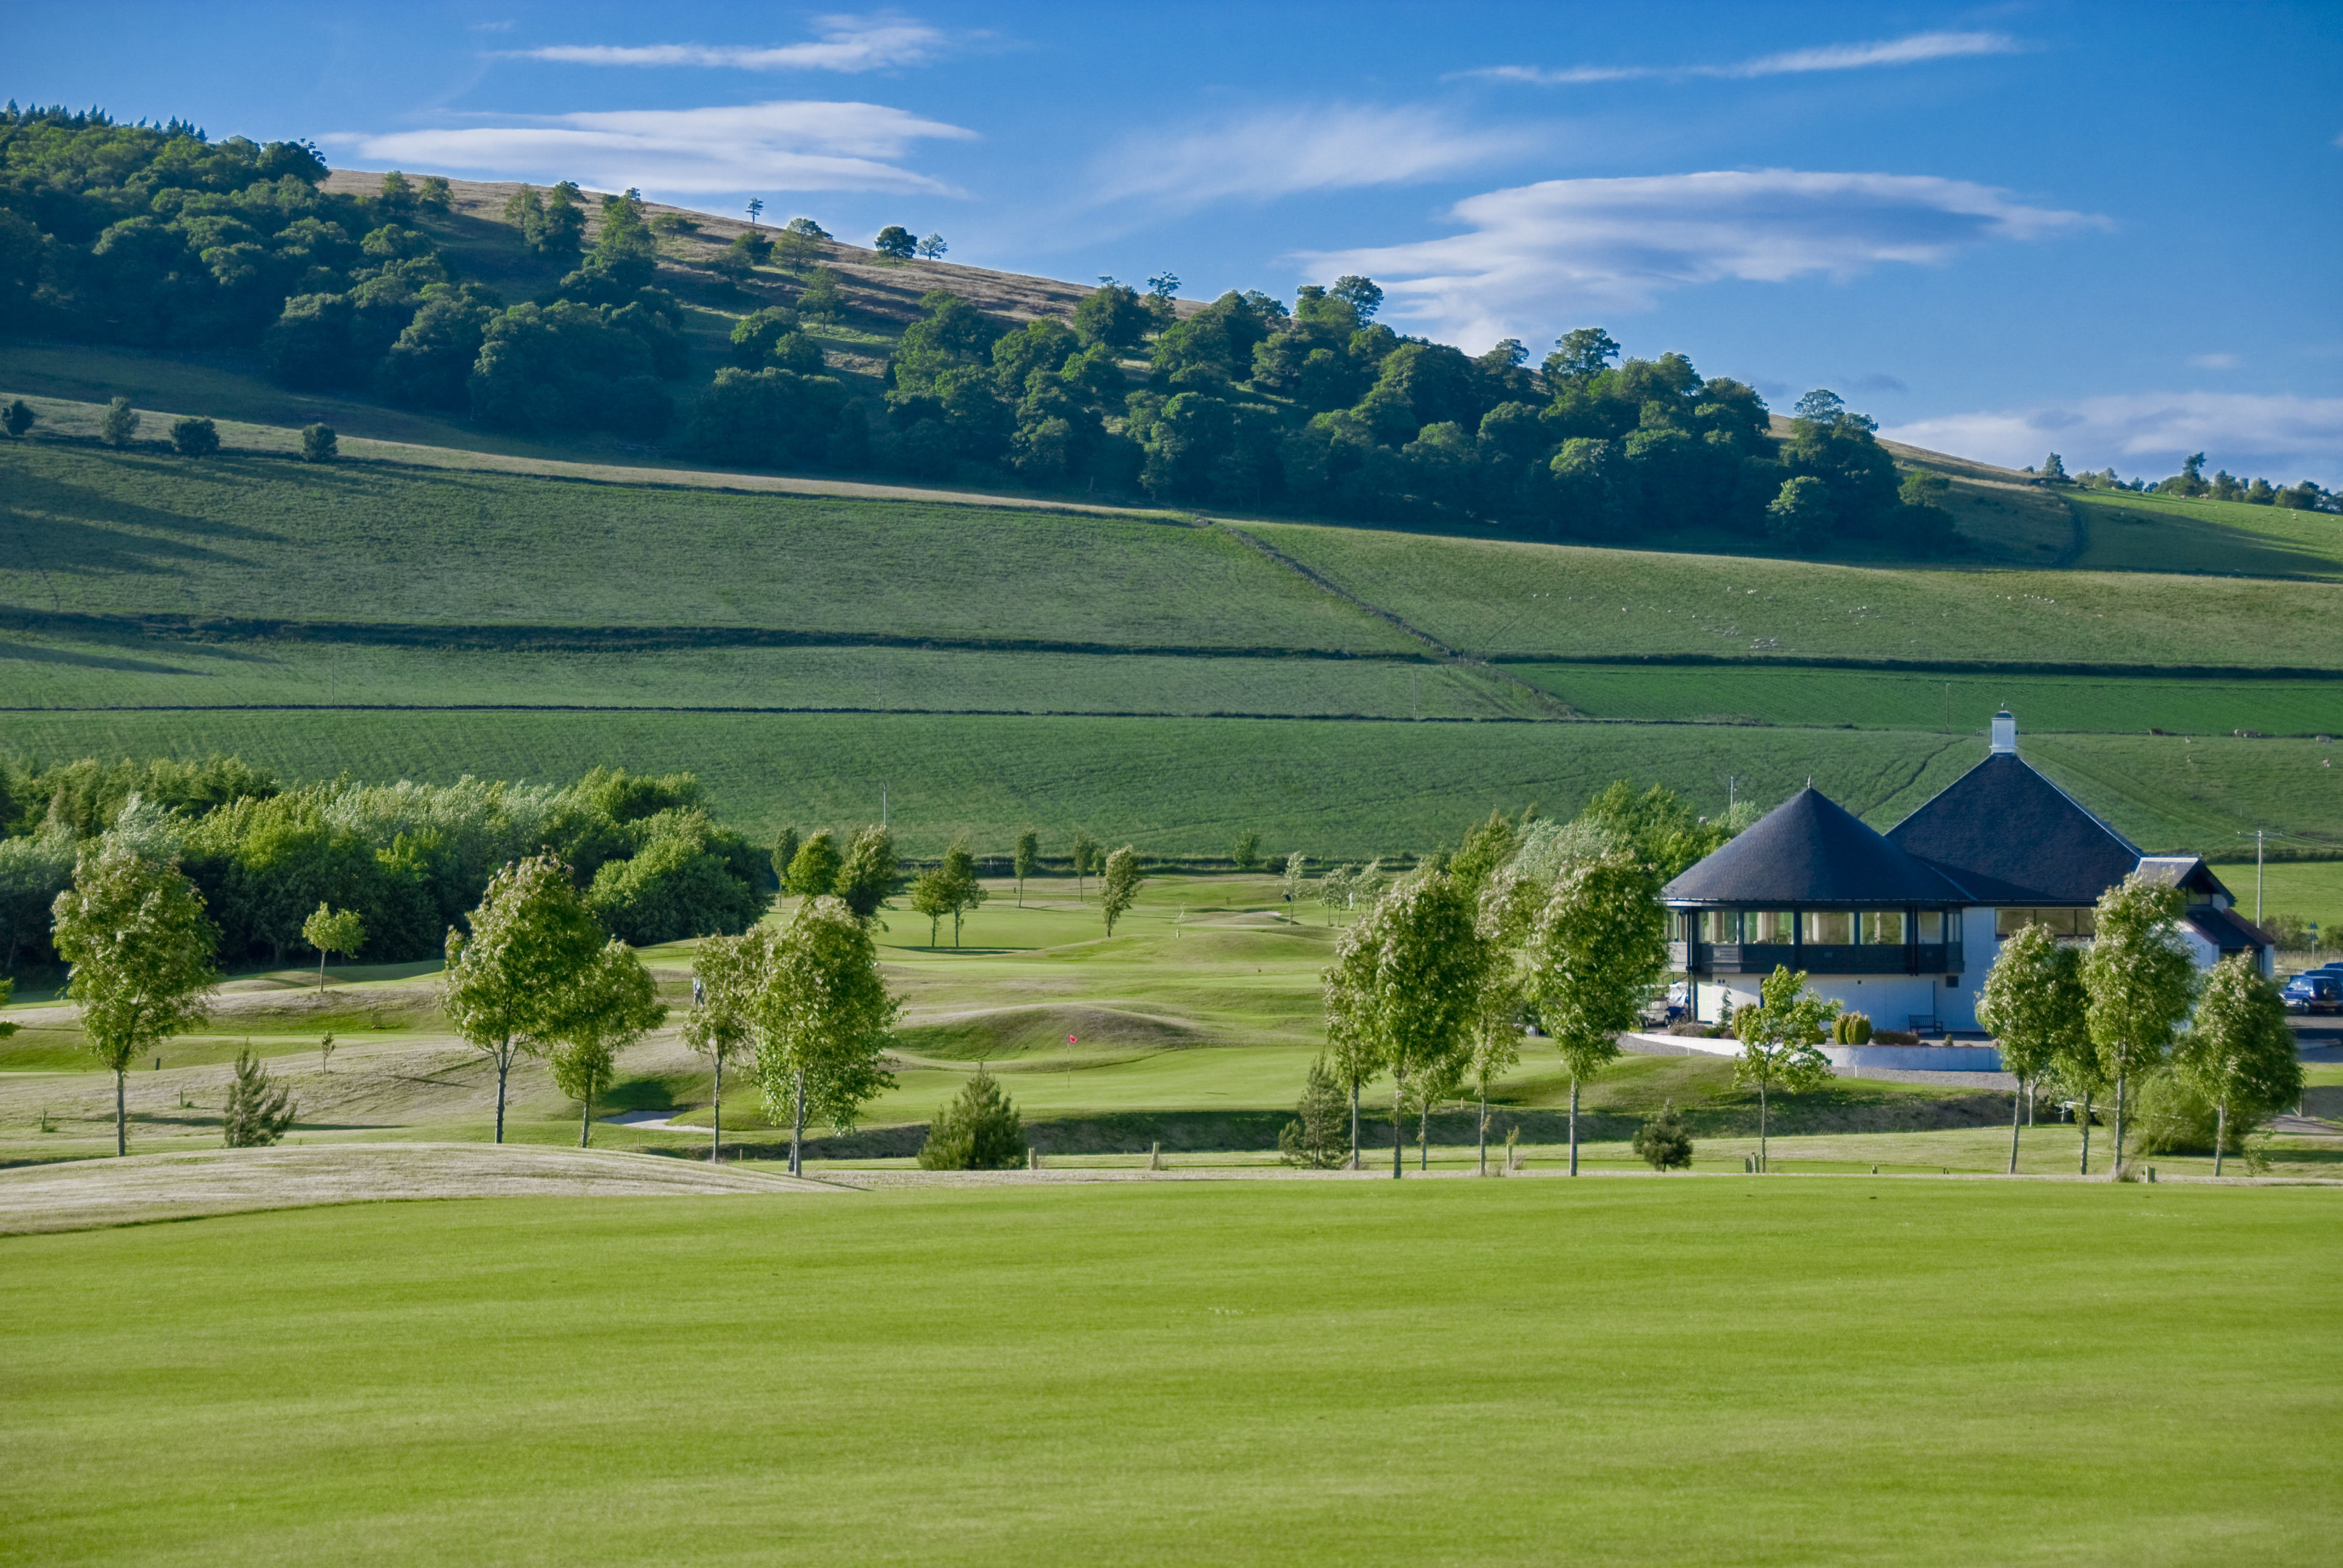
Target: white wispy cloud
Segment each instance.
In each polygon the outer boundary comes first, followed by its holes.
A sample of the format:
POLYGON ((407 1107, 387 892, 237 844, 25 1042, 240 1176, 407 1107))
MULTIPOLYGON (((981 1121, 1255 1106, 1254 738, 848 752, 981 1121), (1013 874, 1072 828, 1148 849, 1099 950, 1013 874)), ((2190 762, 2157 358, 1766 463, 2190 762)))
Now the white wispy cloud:
POLYGON ((2125 473, 2159 477, 2177 472, 2183 457, 2197 451, 2208 454, 2210 467, 2263 474, 2283 484, 2306 477, 2329 486, 2343 484, 2343 398, 2194 391, 2105 396, 2028 407, 1940 416, 1887 427, 1880 433, 1896 441, 2011 467, 2036 464, 2055 448, 2071 470, 2113 466, 2125 473))
POLYGON ((555 45, 511 53, 516 56, 563 63, 618 66, 697 66, 761 70, 818 70, 855 73, 927 63, 947 44, 946 35, 936 27, 888 14, 875 16, 831 15, 813 19, 817 36, 813 41, 774 46, 668 44, 646 45, 555 45))
POLYGON ((1534 129, 1466 129, 1435 110, 1414 106, 1338 106, 1255 115, 1192 132, 1133 139, 1099 160, 1096 194, 1098 200, 1146 199, 1169 208, 1183 208, 1226 197, 1263 199, 1302 192, 1406 183, 1451 173, 1527 149, 1542 139, 1534 129))
POLYGON ((520 118, 505 125, 437 128, 379 135, 345 134, 321 139, 351 148, 359 159, 417 170, 486 171, 500 177, 544 180, 571 178, 598 188, 640 187, 653 193, 861 190, 951 195, 953 187, 899 163, 914 144, 930 139, 972 139, 977 133, 884 106, 852 102, 777 101, 759 104, 669 111, 607 111, 520 118))
POLYGON ((2232 369, 2239 367, 2242 363, 2241 357, 2233 353, 2215 352, 2192 356, 2187 362, 2193 367, 2207 369, 2232 369))
POLYGON ((1430 241, 1300 256, 1308 276, 1362 272, 1378 278, 1392 298, 1391 314, 1473 343, 1532 334, 1536 326, 1589 311, 1644 309, 1664 289, 1732 279, 1780 283, 1812 274, 1843 279, 1884 264, 1941 265, 1965 246, 1996 241, 2030 241, 2106 223, 2100 217, 2026 205, 2004 190, 1942 177, 1771 169, 1547 182, 1491 192, 1459 202, 1447 215, 1466 232, 1430 241))
POLYGON ((2004 33, 1934 31, 1887 40, 1826 45, 1787 51, 1726 64, 1678 66, 1584 66, 1555 68, 1507 65, 1459 73, 1461 76, 1555 85, 1660 78, 1707 78, 1741 79, 1911 65, 1948 58, 2016 53, 2025 45, 2004 33))

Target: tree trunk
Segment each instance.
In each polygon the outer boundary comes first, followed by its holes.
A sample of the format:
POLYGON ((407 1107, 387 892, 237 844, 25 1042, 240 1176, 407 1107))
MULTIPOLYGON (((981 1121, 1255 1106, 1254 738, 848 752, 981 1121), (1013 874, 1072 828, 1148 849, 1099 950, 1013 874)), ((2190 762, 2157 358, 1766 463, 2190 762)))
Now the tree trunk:
POLYGON ((1486 1153, 1487 1104, 1484 1085, 1479 1104, 1478 1139, 1478 1174, 1483 1178, 1486 1174, 1486 1153))
POLYGON ((2008 1173, 2014 1176, 2018 1173, 2019 1142, 2019 1131, 2025 1098, 2025 1085, 2021 1082, 2013 1090, 2013 1129, 2008 1173))
POLYGON ((498 1071, 498 1088, 495 1141, 500 1145, 503 1140, 507 1084, 511 1057, 511 1048, 508 1040, 499 1050, 496 1057, 498 1071))
POLYGON ((590 1118, 591 1096, 590 1092, 581 1099, 581 1128, 580 1145, 581 1149, 590 1147, 590 1118))
POLYGON ((801 1174, 801 1141, 805 1113, 805 1074, 801 1068, 795 1076, 795 1098, 790 1150, 789 1173, 794 1176, 801 1174))
POLYGON ((2082 1132, 2078 1174, 2087 1175, 2088 1156, 2092 1110, 2090 1093, 2087 1091, 2083 1101, 2080 1117, 2082 1132))
POLYGON ((319 989, 321 995, 325 988, 325 972, 327 958, 326 951, 320 948, 319 976, 319 989))
POLYGON ((1361 1169, 1360 1084, 1355 1079, 1351 1087, 1351 1152, 1350 1168, 1355 1171, 1361 1169))
POLYGON ((2214 1168, 2213 1173, 2217 1179, 2222 1173, 2226 1140, 2226 1123, 2227 1105, 2225 1100, 2217 1103, 2217 1132, 2214 1168))
POLYGON ((2125 1161, 2125 1147, 2127 1074, 2120 1070, 2117 1076, 2116 1109, 2113 1128, 2114 1146, 2110 1173, 2110 1180, 2120 1181, 2125 1161))
POLYGON ((711 1143, 710 1163, 715 1164, 720 1161, 720 1103, 723 1055, 719 1049, 715 1057, 715 1073, 713 1101, 713 1129, 711 1143))
POLYGON ((1428 1171, 1428 1131, 1429 1097, 1428 1092, 1420 1108, 1419 1154, 1419 1171, 1428 1171))
POLYGON ((117 1157, 126 1156, 126 1121, 125 1080, 126 1067, 116 1067, 116 1110, 117 1157))
POLYGON ((1762 1173, 1766 1171, 1768 1160, 1767 1126, 1767 1095, 1766 1085, 1761 1080, 1761 1146, 1757 1169, 1762 1173))
POLYGON ((1395 1180, 1402 1178, 1403 1171, 1403 1080, 1395 1075, 1393 1122, 1393 1176, 1395 1180))
POLYGON ((1571 1083, 1571 1097, 1568 1131, 1569 1149, 1569 1173, 1574 1179, 1579 1173, 1577 1121, 1579 1105, 1579 1082, 1574 1074, 1571 1083))

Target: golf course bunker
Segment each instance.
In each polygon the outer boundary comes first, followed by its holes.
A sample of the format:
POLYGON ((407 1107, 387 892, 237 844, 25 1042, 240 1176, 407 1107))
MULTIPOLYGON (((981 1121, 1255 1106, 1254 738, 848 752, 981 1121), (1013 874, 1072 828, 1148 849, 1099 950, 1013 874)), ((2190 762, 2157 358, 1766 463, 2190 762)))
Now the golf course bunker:
POLYGON ((1145 1051, 1196 1048, 1212 1043, 1210 1036, 1189 1021, 1109 1007, 1078 1004, 1028 1004, 936 1015, 910 1023, 896 1030, 900 1048, 910 1055, 944 1060, 1006 1060, 1027 1055, 1087 1050, 1103 1051, 1145 1051))
POLYGON ((503 1145, 414 1143, 278 1147, 79 1160, 0 1171, 0 1234, 70 1230, 236 1212, 357 1202, 488 1197, 618 1197, 840 1192, 822 1183, 657 1156, 503 1145))

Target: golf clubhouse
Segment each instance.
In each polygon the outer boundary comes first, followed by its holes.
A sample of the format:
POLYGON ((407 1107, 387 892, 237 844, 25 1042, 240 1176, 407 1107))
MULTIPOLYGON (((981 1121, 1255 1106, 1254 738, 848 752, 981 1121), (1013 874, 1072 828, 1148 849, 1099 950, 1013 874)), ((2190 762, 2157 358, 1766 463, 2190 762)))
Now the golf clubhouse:
POLYGON ((2273 970, 2276 950, 2265 933, 2233 911, 2233 896, 2198 857, 2148 857, 2019 757, 2012 715, 1996 714, 1985 759, 1883 835, 1809 786, 1666 885, 1662 900, 1672 912, 1671 967, 1686 977, 1692 1012, 1704 1021, 1756 1000, 1760 981, 1778 966, 1808 971, 1814 990, 1872 1018, 1875 1027, 1935 1032, 1977 1032, 1976 1000, 2002 940, 2028 925, 2045 924, 2065 938, 2089 940, 2099 896, 2134 872, 2184 889, 2189 902, 2179 932, 2201 969, 2233 952, 2252 952, 2265 975, 2273 970))

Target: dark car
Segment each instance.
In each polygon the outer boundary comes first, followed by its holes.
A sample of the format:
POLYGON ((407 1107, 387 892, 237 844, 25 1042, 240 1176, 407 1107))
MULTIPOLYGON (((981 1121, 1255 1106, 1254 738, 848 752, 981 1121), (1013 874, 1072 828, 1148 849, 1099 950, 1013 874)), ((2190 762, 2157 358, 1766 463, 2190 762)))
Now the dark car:
POLYGON ((2318 1014, 2343 1013, 2343 975, 2321 970, 2298 975, 2287 982, 2281 992, 2289 1012, 2318 1014))

